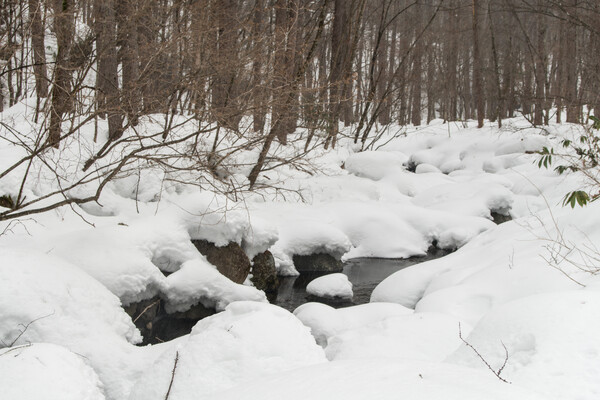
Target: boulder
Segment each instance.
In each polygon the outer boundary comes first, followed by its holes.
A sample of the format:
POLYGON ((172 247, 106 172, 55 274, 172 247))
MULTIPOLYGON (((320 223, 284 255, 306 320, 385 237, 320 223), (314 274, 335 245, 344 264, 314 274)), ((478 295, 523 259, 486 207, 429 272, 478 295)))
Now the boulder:
POLYGON ((267 295, 276 294, 279 287, 279 281, 277 275, 277 270, 275 265, 275 261, 271 252, 268 250, 255 256, 252 261, 252 276, 251 280, 256 288, 264 291, 267 295))
POLYGON ((142 346, 148 343, 149 338, 153 337, 153 333, 154 323, 162 306, 160 297, 156 296, 155 297, 135 303, 132 303, 127 306, 123 307, 126 312, 130 317, 142 335, 143 339, 142 346))
POLYGON ((198 303, 186 311, 182 312, 166 313, 163 308, 154 322, 151 336, 147 340, 144 336, 144 343, 156 344, 157 343, 169 341, 187 334, 189 334, 198 321, 205 318, 216 314, 216 310, 211 307, 207 307, 200 303, 198 303))
POLYGON ((293 262, 295 267, 298 272, 341 272, 343 268, 342 262, 329 254, 321 253, 317 253, 309 255, 293 255, 293 262))
POLYGON ((188 310, 184 312, 167 313, 165 310, 163 300, 157 296, 137 303, 133 303, 123 309, 130 315, 143 337, 142 346, 149 344, 154 344, 171 340, 189 333, 195 324, 202 319, 215 314, 216 310, 213 308, 206 307, 200 303, 193 306, 188 310))
POLYGON ((251 268, 251 264, 249 259, 239 244, 232 242, 225 246, 219 247, 212 243, 206 240, 192 240, 192 242, 202 255, 206 256, 207 261, 215 266, 219 272, 234 282, 242 284, 247 277, 251 268))

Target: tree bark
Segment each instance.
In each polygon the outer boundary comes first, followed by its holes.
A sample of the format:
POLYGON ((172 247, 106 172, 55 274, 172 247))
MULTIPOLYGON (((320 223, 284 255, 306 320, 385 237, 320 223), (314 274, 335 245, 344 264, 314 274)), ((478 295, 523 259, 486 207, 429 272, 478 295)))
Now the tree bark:
POLYGON ((34 69, 36 93, 38 98, 46 98, 48 95, 48 81, 46 64, 45 49, 44 40, 45 42, 44 28, 41 17, 41 5, 39 0, 29 0, 28 3, 29 7, 31 38, 33 51, 34 69))
POLYGON ((472 0, 472 16, 473 52, 473 89, 476 105, 477 112, 478 128, 482 128, 484 123, 485 103, 482 91, 482 63, 479 46, 480 39, 479 24, 480 5, 478 0, 472 0))
POLYGON ((106 115, 108 120, 109 130, 109 140, 115 140, 121 137, 123 133, 122 121, 123 122, 122 112, 120 108, 120 94, 118 84, 118 73, 116 39, 116 24, 114 0, 95 0, 94 5, 94 27, 96 35, 97 61, 97 80, 96 84, 98 109, 101 115, 106 115))
POLYGON ((74 32, 74 7, 73 0, 63 0, 59 2, 53 2, 54 8, 54 28, 57 39, 57 51, 53 85, 51 93, 52 98, 51 105, 49 130, 48 143, 58 149, 61 135, 61 127, 63 115, 69 111, 71 101, 71 71, 69 67, 69 58, 73 42, 74 32))

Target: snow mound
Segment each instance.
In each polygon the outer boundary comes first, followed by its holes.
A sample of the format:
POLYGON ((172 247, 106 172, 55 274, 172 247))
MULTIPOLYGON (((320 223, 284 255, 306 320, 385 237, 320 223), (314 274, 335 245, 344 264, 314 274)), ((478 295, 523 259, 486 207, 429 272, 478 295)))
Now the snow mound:
POLYGON ((306 290, 308 294, 320 297, 329 298, 352 299, 353 295, 352 284, 344 273, 333 273, 335 274, 330 274, 314 279, 307 285, 306 290))
POLYGON ((239 384, 246 384, 262 376, 277 374, 300 367, 322 363, 326 361, 323 351, 315 342, 308 329, 290 313, 273 305, 250 302, 237 302, 229 305, 224 312, 202 320, 194 327, 188 339, 180 344, 177 348, 165 352, 153 365, 149 365, 146 372, 136 384, 130 395, 130 400, 145 400, 164 399, 170 383, 176 357, 177 363, 169 399, 176 400, 207 398, 216 392, 228 389, 239 384))
POLYGON ((372 399, 383 400, 409 399, 414 400, 515 400, 536 400, 549 399, 513 385, 506 385, 491 374, 451 364, 433 364, 414 361, 406 362, 394 360, 379 359, 377 360, 349 360, 332 362, 325 365, 318 365, 287 372, 276 378, 264 378, 246 385, 240 385, 228 391, 211 396, 211 400, 278 400, 284 395, 287 400, 329 400, 333 399, 356 400, 372 399))
POLYGON ((421 192, 413 198, 413 203, 422 207, 440 210, 451 211, 455 213, 480 217, 491 219, 491 212, 496 212, 507 216, 512 205, 514 195, 509 189, 502 185, 497 183, 488 181, 476 182, 471 181, 469 182, 460 182, 437 186, 421 192))
MULTIPOLYGON (((600 383, 597 378, 600 373, 600 344, 597 333, 600 329, 600 292, 580 290, 566 292, 541 294, 520 299, 503 305, 491 311, 477 325, 466 339, 496 371, 507 361, 502 376, 513 384, 528 388, 544 394, 549 398, 592 400, 600 397, 600 383)), ((463 345, 454 354, 449 357, 448 361, 486 371, 487 367, 471 349, 463 345)))
POLYGON ((219 311, 223 310, 231 302, 243 300, 266 302, 266 295, 253 287, 239 284, 233 282, 218 272, 215 267, 209 264, 203 257, 183 263, 180 269, 166 278, 166 288, 164 296, 167 300, 167 312, 185 311, 195 304, 201 303, 207 307, 214 307, 219 311))
POLYGON ((233 242, 243 245, 250 259, 269 248, 278 238, 276 228, 265 219, 261 219, 255 216, 251 216, 243 203, 233 203, 223 196, 205 191, 200 191, 172 197, 173 205, 164 212, 185 225, 191 238, 201 240, 207 240, 221 247, 233 242))
MULTIPOLYGON (((389 358, 410 359, 435 362, 440 362, 458 348, 461 343, 458 333, 459 320, 442 314, 430 313, 415 313, 406 315, 389 317, 354 329, 349 329, 340 334, 330 337, 326 349, 327 356, 329 360, 380 358, 389 358)), ((468 328, 463 324, 463 332, 468 332, 468 328)))
POLYGON ((101 389, 102 385, 93 369, 88 366, 81 357, 60 346, 50 344, 38 343, 0 350, 0 387, 2 387, 2 400, 105 400, 101 389))
POLYGON ((279 239, 270 249, 282 274, 298 274, 293 265, 293 255, 308 255, 320 253, 328 254, 339 260, 351 247, 351 243, 347 236, 339 229, 334 226, 319 221, 301 220, 297 220, 292 224, 287 224, 280 227, 279 234, 279 239))
POLYGON ((78 268, 55 257, 30 250, 22 251, 0 248, 0 256, 3 261, 0 265, 0 340, 9 344, 16 340, 15 345, 42 342, 60 345, 88 359, 106 389, 107 399, 120 399, 128 393, 130 382, 137 373, 137 366, 132 356, 137 348, 131 344, 141 342, 141 336, 129 317, 122 309, 118 298, 102 285, 78 268))
POLYGON ((370 301, 373 303, 378 302, 387 303, 396 303, 410 309, 414 309, 417 303, 423 296, 428 285, 434 278, 448 268, 447 265, 452 263, 450 260, 458 253, 454 253, 446 256, 442 259, 428 261, 410 266, 394 273, 385 279, 376 286, 371 295, 370 301))
POLYGON ((442 173, 440 169, 433 165, 425 163, 420 163, 422 164, 417 165, 415 171, 416 174, 433 173, 442 173))
POLYGON ((134 231, 124 226, 119 226, 114 228, 100 228, 73 232, 57 236, 49 243, 52 253, 64 259, 77 266, 97 280, 118 297, 125 305, 153 297, 164 287, 164 276, 152 262, 152 255, 138 244, 134 231))
POLYGON ((301 305, 294 311, 294 315, 301 320, 304 325, 310 327, 312 334, 319 345, 325 347, 329 338, 351 329, 356 329, 385 319, 390 317, 411 314, 413 311, 397 304, 388 304, 384 303, 372 304, 365 304, 346 308, 336 309, 332 307, 321 303, 312 302, 301 305))
POLYGON ((403 164, 407 161, 408 157, 404 154, 399 152, 377 151, 365 151, 350 155, 345 162, 345 169, 352 174, 357 176, 374 180, 379 180, 388 174, 405 170, 403 164))

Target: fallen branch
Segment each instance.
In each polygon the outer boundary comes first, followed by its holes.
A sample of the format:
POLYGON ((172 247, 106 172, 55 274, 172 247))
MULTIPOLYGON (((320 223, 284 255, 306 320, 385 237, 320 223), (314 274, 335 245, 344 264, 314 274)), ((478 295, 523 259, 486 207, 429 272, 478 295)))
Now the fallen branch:
POLYGON ((178 361, 179 355, 178 351, 177 350, 176 354, 170 382, 167 393, 166 392, 165 400, 168 400, 172 386, 174 379, 178 361))
POLYGON ((508 351, 505 345, 501 342, 503 347, 505 351, 505 358, 502 366, 498 370, 494 370, 490 364, 486 360, 473 345, 472 345, 463 338, 460 323, 459 324, 459 337, 464 344, 468 347, 473 350, 475 354, 479 357, 489 370, 493 372, 496 377, 502 381, 509 384, 512 383, 501 377, 501 374, 507 364, 508 359, 509 355, 508 351))
POLYGON ((20 330, 20 332, 18 336, 9 344, 7 344, 3 341, 0 340, 5 347, 13 347, 13 346, 22 336, 27 330, 29 326, 35 322, 48 317, 54 315, 55 311, 53 311, 53 312, 49 314, 35 319, 26 324, 19 324, 18 326, 24 327, 20 330))
POLYGON ((147 311, 151 308, 158 303, 160 303, 160 299, 158 300, 157 300, 146 307, 144 309, 133 321, 134 325, 140 317, 147 311))

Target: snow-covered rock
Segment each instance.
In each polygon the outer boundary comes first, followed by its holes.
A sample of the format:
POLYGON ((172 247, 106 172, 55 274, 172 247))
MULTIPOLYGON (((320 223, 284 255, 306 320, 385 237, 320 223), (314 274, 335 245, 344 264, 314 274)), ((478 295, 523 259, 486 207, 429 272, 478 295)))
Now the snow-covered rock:
POLYGON ((10 348, 0 349, 0 384, 3 400, 105 400, 102 389, 102 385, 95 372, 86 362, 84 358, 69 351, 61 346, 43 343, 36 343, 10 348))
POLYGON ((235 283, 219 273, 216 268, 202 258, 185 262, 179 270, 166 278, 165 296, 167 301, 166 307, 168 312, 179 311, 185 311, 195 304, 200 302, 205 306, 220 311, 233 301, 248 300, 262 302, 267 302, 265 293, 252 287, 235 283))
POLYGON ((329 338, 351 329, 357 329, 364 326, 381 321, 394 316, 400 316, 410 314, 414 311, 397 304, 385 303, 373 303, 338 309, 332 307, 321 303, 312 302, 301 305, 294 311, 294 315, 310 328, 312 334, 320 345, 325 347, 329 338))
POLYGON ((290 313, 276 306, 252 302, 237 302, 229 305, 223 312, 200 321, 193 329, 189 337, 178 346, 166 352, 152 364, 148 365, 144 374, 136 384, 130 395, 129 400, 163 400, 173 378, 169 400, 181 400, 213 397, 215 393, 239 385, 245 385, 263 376, 275 376, 300 367, 324 363, 326 359, 322 349, 315 342, 308 329, 290 313))
POLYGON ((344 273, 333 273, 335 274, 330 274, 319 277, 313 280, 307 285, 306 290, 308 294, 320 297, 328 298, 351 299, 353 298, 352 284, 344 273))

